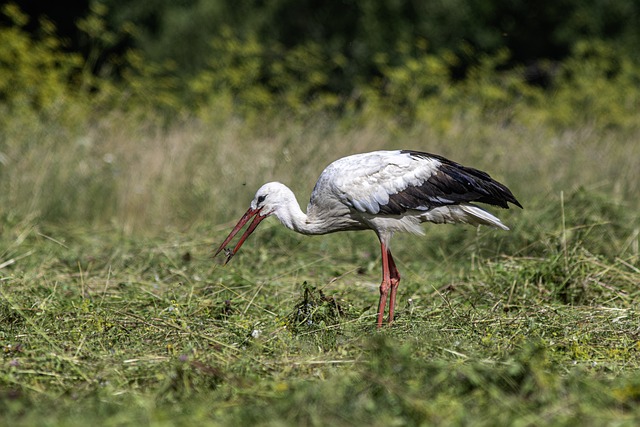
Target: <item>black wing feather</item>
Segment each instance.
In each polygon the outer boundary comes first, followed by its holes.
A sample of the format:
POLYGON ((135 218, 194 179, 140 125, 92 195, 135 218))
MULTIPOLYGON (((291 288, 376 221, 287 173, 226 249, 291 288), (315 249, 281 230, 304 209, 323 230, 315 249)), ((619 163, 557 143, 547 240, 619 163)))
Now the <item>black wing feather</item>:
POLYGON ((508 208, 508 202, 522 208, 522 206, 506 186, 493 179, 485 172, 464 166, 438 155, 410 150, 401 151, 414 157, 427 158, 434 158, 442 162, 437 172, 419 185, 408 187, 402 191, 390 196, 387 204, 380 207, 380 212, 384 214, 400 214, 409 209, 427 210, 441 206, 472 202, 478 202, 508 208))

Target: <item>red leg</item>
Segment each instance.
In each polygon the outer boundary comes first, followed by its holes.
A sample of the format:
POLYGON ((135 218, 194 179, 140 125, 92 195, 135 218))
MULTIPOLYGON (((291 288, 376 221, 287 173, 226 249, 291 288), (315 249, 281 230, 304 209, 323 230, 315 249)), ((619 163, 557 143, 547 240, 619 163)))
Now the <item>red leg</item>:
POLYGON ((380 287, 380 298, 377 319, 377 327, 379 328, 382 326, 387 297, 391 284, 389 264, 389 259, 388 257, 390 254, 385 244, 381 241, 382 263, 382 271, 383 269, 382 281, 380 287))
POLYGON ((390 277, 390 282, 391 288, 389 304, 389 313, 388 324, 392 323, 394 319, 394 311, 396 299, 396 294, 397 290, 400 280, 400 274, 396 266, 391 253, 388 249, 388 258, 390 277))

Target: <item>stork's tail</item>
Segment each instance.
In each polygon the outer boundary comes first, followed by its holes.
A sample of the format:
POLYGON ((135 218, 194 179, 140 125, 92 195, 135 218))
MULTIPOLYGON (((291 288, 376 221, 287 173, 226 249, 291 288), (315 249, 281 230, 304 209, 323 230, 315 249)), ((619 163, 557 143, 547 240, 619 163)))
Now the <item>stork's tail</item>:
POLYGON ((502 223, 499 219, 490 213, 474 205, 468 204, 462 204, 458 206, 467 214, 467 220, 469 224, 478 225, 486 225, 506 230, 510 229, 502 223))

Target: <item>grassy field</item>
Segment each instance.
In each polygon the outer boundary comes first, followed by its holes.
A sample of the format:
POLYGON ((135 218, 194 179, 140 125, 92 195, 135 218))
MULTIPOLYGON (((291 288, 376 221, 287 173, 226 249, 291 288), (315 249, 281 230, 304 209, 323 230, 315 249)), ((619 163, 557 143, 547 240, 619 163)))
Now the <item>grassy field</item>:
POLYGON ((0 424, 9 425, 411 425, 636 425, 640 420, 640 262, 639 258, 640 128, 604 128, 587 124, 569 129, 458 117, 436 131, 425 125, 402 129, 392 123, 370 120, 348 126, 328 119, 302 122, 284 120, 257 130, 246 128, 241 121, 181 120, 169 126, 112 114, 95 123, 64 127, 43 119, 38 125, 16 122, 2 131, 0 202, 0 424), (210 257, 262 182, 276 179, 292 186, 304 207, 315 180, 326 164, 342 155, 384 148, 410 148, 438 153, 486 171, 510 187, 526 209, 494 212, 512 229, 508 232, 459 226, 428 226, 427 237, 397 236, 393 251, 402 275, 395 325, 378 331, 374 328, 380 270, 377 238, 369 231, 306 238, 284 229, 273 220, 266 221, 227 267, 210 257))

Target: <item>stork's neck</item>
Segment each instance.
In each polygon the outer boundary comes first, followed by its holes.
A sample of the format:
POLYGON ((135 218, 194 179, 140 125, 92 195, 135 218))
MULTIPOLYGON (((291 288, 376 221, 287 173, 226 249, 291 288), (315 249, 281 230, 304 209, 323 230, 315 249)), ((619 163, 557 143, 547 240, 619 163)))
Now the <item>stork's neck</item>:
POLYGON ((295 197, 292 192, 292 199, 287 201, 287 203, 278 207, 273 213, 284 226, 299 233, 308 235, 319 234, 323 234, 327 232, 321 221, 316 221, 310 216, 303 212, 295 197))
POLYGON ((366 228, 362 223, 354 220, 349 214, 349 210, 346 206, 334 203, 329 200, 325 200, 322 207, 310 203, 307 209, 307 214, 303 212, 294 194, 289 188, 282 184, 278 183, 272 185, 269 203, 264 206, 272 215, 276 216, 283 225, 290 229, 303 234, 312 235, 324 234, 337 231, 361 229, 366 228))
POLYGON ((307 213, 303 212, 293 192, 283 184, 276 187, 278 192, 273 199, 271 206, 271 214, 277 217, 282 224, 288 228, 302 234, 312 235, 328 233, 339 229, 331 218, 331 215, 328 216, 321 213, 317 216, 318 210, 309 207, 307 213))

